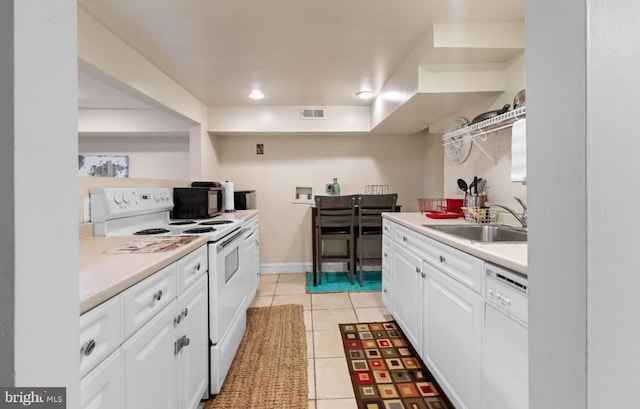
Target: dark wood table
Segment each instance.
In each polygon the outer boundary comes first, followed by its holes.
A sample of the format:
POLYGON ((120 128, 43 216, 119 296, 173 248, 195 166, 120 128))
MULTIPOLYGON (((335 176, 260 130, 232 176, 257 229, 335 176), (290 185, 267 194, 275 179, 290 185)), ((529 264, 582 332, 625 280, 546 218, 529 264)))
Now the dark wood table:
MULTIPOLYGON (((317 243, 315 231, 315 227, 316 219, 318 211, 317 207, 313 206, 311 207, 312 237, 312 259, 313 285, 317 287, 317 262, 318 256, 316 252, 317 243)), ((401 212, 401 205, 396 205, 395 212, 401 212)), ((356 213, 356 217, 358 214, 358 209, 356 205, 356 213)), ((357 219, 356 221, 355 227, 357 227, 357 219)))

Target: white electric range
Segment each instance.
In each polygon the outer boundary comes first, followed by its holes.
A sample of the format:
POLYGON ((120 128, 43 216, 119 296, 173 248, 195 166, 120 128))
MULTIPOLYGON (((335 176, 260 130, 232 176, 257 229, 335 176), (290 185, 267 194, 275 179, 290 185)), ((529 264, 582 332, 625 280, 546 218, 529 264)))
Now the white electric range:
POLYGON ((239 220, 229 220, 222 214, 211 219, 193 220, 172 220, 169 214, 174 205, 168 188, 90 188, 91 217, 94 236, 153 236, 206 235, 208 239, 210 371, 210 394, 218 394, 246 329, 246 311, 255 294, 254 278, 242 257, 244 241, 249 229, 239 220))

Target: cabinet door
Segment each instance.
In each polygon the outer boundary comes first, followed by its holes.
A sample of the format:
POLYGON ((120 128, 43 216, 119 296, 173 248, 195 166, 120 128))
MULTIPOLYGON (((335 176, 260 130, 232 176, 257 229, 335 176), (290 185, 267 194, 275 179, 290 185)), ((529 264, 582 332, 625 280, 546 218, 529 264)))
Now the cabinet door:
POLYGON ((177 337, 177 332, 174 321, 177 316, 177 301, 175 300, 164 309, 123 344, 125 368, 125 401, 127 409, 177 409, 177 360, 175 356, 174 347, 177 337))
POLYGON ((124 371, 122 355, 119 349, 117 350, 82 378, 80 385, 81 409, 122 409, 124 406, 124 371))
POLYGON ((392 304, 394 316, 407 337, 416 350, 420 351, 422 338, 421 329, 422 322, 421 305, 422 280, 421 273, 421 259, 398 245, 394 249, 392 267, 393 271, 392 282, 392 304))
POLYGON ((179 381, 178 396, 178 409, 196 409, 204 393, 207 389, 208 375, 208 300, 207 273, 178 298, 180 321, 178 325, 178 340, 188 339, 188 345, 182 346, 178 354, 178 377, 179 381))
POLYGON ((489 304, 485 304, 485 317, 482 360, 483 358, 483 409, 528 409, 528 329, 489 304))
POLYGON ((426 261, 424 267, 427 273, 424 296, 423 357, 457 407, 468 409, 480 408, 481 400, 481 347, 482 297, 446 275, 426 261))

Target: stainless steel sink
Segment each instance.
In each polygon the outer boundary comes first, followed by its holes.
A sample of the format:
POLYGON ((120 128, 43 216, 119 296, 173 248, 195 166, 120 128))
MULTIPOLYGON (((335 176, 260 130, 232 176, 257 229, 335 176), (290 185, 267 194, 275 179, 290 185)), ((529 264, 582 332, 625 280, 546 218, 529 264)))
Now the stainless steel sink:
POLYGON ((422 226, 456 236, 460 238, 478 242, 527 242, 527 232, 505 225, 485 224, 469 225, 430 225, 424 224, 422 226))

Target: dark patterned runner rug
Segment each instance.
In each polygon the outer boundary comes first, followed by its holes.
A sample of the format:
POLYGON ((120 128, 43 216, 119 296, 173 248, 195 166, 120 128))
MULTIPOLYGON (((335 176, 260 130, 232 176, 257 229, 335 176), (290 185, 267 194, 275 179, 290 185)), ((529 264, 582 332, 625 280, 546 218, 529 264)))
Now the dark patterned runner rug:
POLYGON ((339 325, 357 403, 359 409, 450 409, 454 408, 430 372, 419 357, 395 322, 345 324, 339 325))

